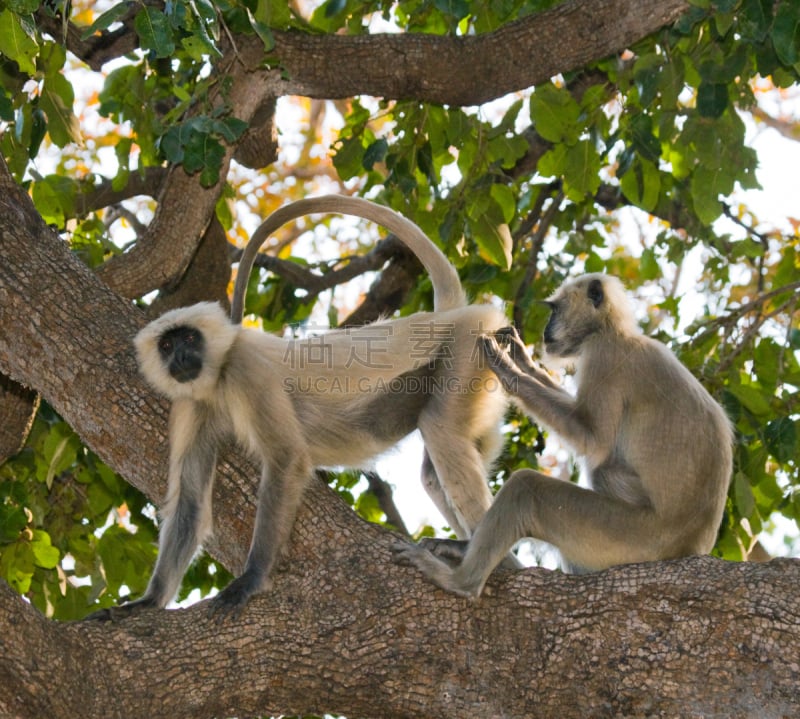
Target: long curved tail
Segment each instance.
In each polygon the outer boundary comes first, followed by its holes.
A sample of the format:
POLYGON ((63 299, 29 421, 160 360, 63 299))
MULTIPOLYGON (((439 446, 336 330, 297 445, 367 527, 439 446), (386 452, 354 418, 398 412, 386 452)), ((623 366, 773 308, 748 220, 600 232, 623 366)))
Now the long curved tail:
POLYGON ((391 231, 415 254, 431 277, 434 293, 434 306, 436 310, 454 309, 466 305, 466 298, 455 268, 438 248, 422 231, 417 225, 393 210, 362 198, 334 195, 326 195, 300 200, 282 207, 273 213, 256 229, 244 250, 240 262, 232 300, 231 319, 235 324, 241 323, 244 309, 244 299, 248 280, 259 248, 269 236, 287 222, 302 216, 312 214, 333 213, 351 215, 372 221, 391 231))

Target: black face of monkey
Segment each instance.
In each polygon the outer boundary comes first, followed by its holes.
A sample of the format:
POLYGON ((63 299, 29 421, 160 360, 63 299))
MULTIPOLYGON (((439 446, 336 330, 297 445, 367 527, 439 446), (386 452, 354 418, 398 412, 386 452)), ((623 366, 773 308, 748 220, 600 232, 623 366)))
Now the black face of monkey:
POLYGON ((170 374, 175 380, 182 383, 191 381, 197 378, 202 370, 205 347, 205 341, 201 332, 192 326, 179 326, 166 331, 159 337, 158 344, 159 355, 170 374))
POLYGON ((552 344, 555 340, 555 328, 558 306, 555 302, 548 301, 544 303, 549 307, 551 314, 543 334, 545 342, 548 345, 552 344))
POLYGON ((559 293, 553 300, 545 302, 551 310, 551 315, 544 331, 545 347, 550 355, 567 358, 578 355, 583 341, 600 329, 601 323, 600 317, 605 299, 605 294, 602 282, 598 279, 593 279, 587 284, 576 284, 559 293))

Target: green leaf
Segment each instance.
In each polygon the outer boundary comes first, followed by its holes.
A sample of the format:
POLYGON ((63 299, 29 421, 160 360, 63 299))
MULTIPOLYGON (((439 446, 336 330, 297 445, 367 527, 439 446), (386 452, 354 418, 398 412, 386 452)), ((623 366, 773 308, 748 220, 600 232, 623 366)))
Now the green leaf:
POLYGON ((169 21, 163 13, 154 7, 146 6, 137 15, 134 22, 134 27, 139 38, 142 49, 153 51, 157 57, 169 57, 175 52, 175 45, 172 38, 172 33, 169 21))
POLYGON ((539 160, 537 167, 538 172, 545 177, 560 177, 564 171, 566 160, 567 147, 563 144, 558 144, 543 154, 539 160))
POLYGON ((38 566, 45 569, 51 569, 57 566, 60 556, 59 550, 53 546, 49 534, 41 530, 35 530, 33 534, 33 539, 31 546, 35 563, 38 566))
POLYGON ((39 50, 39 46, 35 38, 26 31, 19 17, 7 9, 0 12, 0 53, 12 60, 16 61, 21 71, 31 75, 36 73, 35 59, 39 50))
POLYGON ((715 171, 705 167, 698 167, 693 174, 690 185, 695 212, 703 224, 709 225, 722 214, 722 205, 719 199, 719 194, 727 194, 732 188, 732 183, 725 180, 721 169, 715 171))
POLYGON ((665 60, 662 54, 657 54, 653 52, 638 58, 634 66, 634 76, 635 82, 639 95, 639 102, 642 108, 646 108, 650 106, 655 98, 659 88, 663 66, 665 60))
POLYGON ((34 158, 37 154, 43 140, 47 132, 47 119, 45 114, 41 108, 37 106, 32 109, 30 114, 31 124, 31 128, 30 141, 28 149, 28 154, 30 158, 34 158))
POLYGON ((101 14, 90 26, 82 32, 81 39, 85 40, 97 33, 107 29, 113 24, 121 19, 129 10, 133 3, 129 2, 120 2, 101 14))
POLYGON ((743 517, 750 517, 755 509, 755 500, 749 478, 742 472, 737 472, 734 476, 733 485, 735 502, 739 515, 743 517))
POLYGON ((356 137, 341 139, 333 158, 333 163, 339 175, 343 180, 347 180, 357 176, 363 171, 363 160, 364 150, 360 138, 356 137))
POLYGON ((786 0, 778 4, 773 26, 772 35, 773 46, 778 57, 785 65, 795 65, 800 59, 800 13, 796 2, 792 0, 786 0))
POLYGON ((364 152, 361 163, 364 169, 371 171, 376 163, 380 163, 384 161, 388 152, 389 146, 385 138, 380 138, 368 146, 364 152))
POLYGON ((24 594, 29 591, 34 570, 33 555, 29 543, 25 542, 17 542, 2 549, 0 556, 0 577, 4 578, 17 593, 24 594))
POLYGON ((645 248, 642 253, 639 264, 639 273, 641 278, 647 280, 654 280, 661 275, 661 270, 655 253, 652 248, 645 248))
POLYGON ((512 240, 508 225, 504 223, 497 223, 491 220, 488 214, 482 214, 476 218, 468 217, 468 222, 470 226, 472 235, 482 254, 486 259, 506 270, 510 268, 512 259, 511 254, 512 240))
POLYGON ((51 459, 47 471, 45 483, 48 489, 52 489, 53 479, 71 465, 72 459, 68 452, 70 439, 68 436, 61 439, 53 450, 51 459))
POLYGON ((780 462, 784 464, 793 459, 797 460, 798 446, 797 427, 795 421, 788 417, 783 417, 767 423, 764 433, 767 447, 772 455, 780 462))
POLYGON ((510 224, 516 216, 517 212, 516 201, 514 193, 508 186, 496 183, 491 186, 490 194, 500 208, 504 219, 505 223, 510 224))
POLYGON ((277 2, 274 0, 258 0, 254 14, 256 21, 269 28, 285 28, 289 26, 292 20, 292 14, 289 3, 281 2, 277 2))
POLYGON ((530 115, 537 131, 543 138, 552 142, 575 141, 580 133, 577 124, 580 113, 580 109, 577 103, 567 90, 557 87, 551 83, 546 83, 536 88, 530 100, 530 115))
POLYGON ((59 227, 63 227, 67 218, 74 217, 75 199, 77 195, 77 183, 68 177, 56 175, 49 175, 33 183, 32 188, 32 197, 37 209, 48 224, 53 224, 59 227))
POLYGON ((274 37, 271 30, 268 25, 256 19, 256 18, 248 7, 247 9, 247 13, 250 24, 256 34, 263 43, 265 52, 271 51, 275 45, 274 37))
POLYGON ((771 411, 770 403, 767 397, 755 387, 750 385, 738 385, 732 384, 727 387, 727 391, 735 397, 741 404, 744 407, 757 417, 761 417, 768 416, 771 411))
POLYGON ((606 263, 598 254, 592 251, 588 254, 584 263, 584 271, 588 273, 603 272, 606 268, 606 263))
POLYGON ((728 106, 728 87, 724 84, 702 82, 699 87, 697 94, 697 108, 701 116, 712 118, 718 118, 724 113, 728 106))
POLYGON ((217 219, 225 230, 228 231, 232 228, 234 219, 232 209, 231 197, 227 196, 227 193, 223 192, 217 201, 215 208, 215 214, 217 219))
POLYGON ((490 139, 488 145, 488 154, 490 162, 498 162, 502 168, 507 169, 513 168, 518 160, 525 155, 529 146, 527 140, 519 134, 513 134, 509 135, 503 134, 490 139))
POLYGON ((229 143, 235 142, 247 130, 248 126, 246 122, 235 117, 228 117, 222 120, 214 120, 209 128, 215 133, 221 136, 223 140, 229 143))
POLYGON ((11 97, 7 95, 5 89, 0 89, 0 119, 10 123, 14 118, 14 109, 11 97))
POLYGON ((652 119, 650 116, 643 114, 638 114, 631 119, 630 124, 631 137, 633 146, 637 153, 642 156, 645 160, 652 162, 657 162, 661 155, 661 143, 655 136, 653 132, 652 119))
POLYGON ((59 73, 54 73, 45 79, 43 91, 40 100, 40 105, 47 118, 47 129, 53 142, 59 147, 63 147, 72 142, 79 142, 81 137, 79 123, 72 111, 72 106, 74 99, 73 89, 70 83, 59 73))
POLYGON ((566 196, 576 202, 580 202, 588 195, 594 195, 600 187, 600 158, 593 142, 589 140, 580 140, 572 146, 566 148, 564 170, 565 192, 566 196))
POLYGON ((660 174, 656 166, 651 162, 641 158, 637 158, 629 169, 620 179, 621 190, 627 199, 635 205, 649 212, 654 210, 658 202, 661 186, 660 174))

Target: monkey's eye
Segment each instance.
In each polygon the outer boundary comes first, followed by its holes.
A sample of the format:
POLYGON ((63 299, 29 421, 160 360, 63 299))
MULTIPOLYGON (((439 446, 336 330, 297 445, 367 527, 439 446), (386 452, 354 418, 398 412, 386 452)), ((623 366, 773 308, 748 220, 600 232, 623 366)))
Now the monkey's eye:
POLYGON ((160 353, 168 353, 172 351, 173 344, 171 338, 166 337, 162 337, 159 341, 158 346, 160 353))
POLYGON ((183 339, 185 343, 189 344, 190 345, 194 344, 196 341, 197 337, 196 333, 192 332, 187 332, 189 333, 186 333, 183 339))

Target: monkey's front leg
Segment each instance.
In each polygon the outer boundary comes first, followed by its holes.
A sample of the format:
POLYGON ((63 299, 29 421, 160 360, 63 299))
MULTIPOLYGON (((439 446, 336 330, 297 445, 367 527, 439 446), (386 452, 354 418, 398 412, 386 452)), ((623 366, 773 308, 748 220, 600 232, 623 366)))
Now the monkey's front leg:
POLYGON ((289 536, 302 495, 311 475, 311 464, 304 456, 282 462, 272 462, 264 468, 259 488, 255 525, 250 548, 243 573, 212 599, 209 608, 209 615, 221 622, 228 617, 237 618, 253 595, 266 591, 271 587, 270 575, 275 563, 289 536))
POLYGON ((144 608, 164 608, 177 592, 183 576, 197 548, 211 529, 211 491, 216 461, 216 445, 206 426, 199 424, 192 414, 185 421, 185 427, 197 426, 196 434, 191 437, 183 454, 173 446, 173 452, 179 455, 171 457, 167 499, 161 511, 161 524, 159 536, 159 552, 154 570, 145 593, 141 598, 118 606, 99 610, 89 615, 88 620, 119 621, 144 608))

